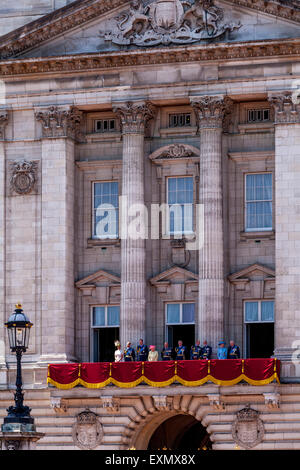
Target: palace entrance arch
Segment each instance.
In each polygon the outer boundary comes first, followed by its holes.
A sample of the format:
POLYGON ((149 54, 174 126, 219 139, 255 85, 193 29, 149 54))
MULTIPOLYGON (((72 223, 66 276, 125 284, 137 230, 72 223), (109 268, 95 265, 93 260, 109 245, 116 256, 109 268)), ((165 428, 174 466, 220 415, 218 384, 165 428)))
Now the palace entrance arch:
POLYGON ((196 450, 212 450, 212 442, 206 429, 195 417, 185 412, 172 412, 161 412, 154 415, 151 420, 140 429, 136 434, 133 445, 137 450, 156 450, 160 449, 177 450, 185 449, 196 450))

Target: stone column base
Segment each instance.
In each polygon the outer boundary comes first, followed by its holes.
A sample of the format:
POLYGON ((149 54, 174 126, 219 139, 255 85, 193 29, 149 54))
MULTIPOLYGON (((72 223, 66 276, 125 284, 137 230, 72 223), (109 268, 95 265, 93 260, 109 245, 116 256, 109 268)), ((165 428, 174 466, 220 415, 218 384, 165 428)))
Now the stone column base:
POLYGON ((0 450, 36 450, 36 442, 43 437, 44 437, 45 433, 29 432, 0 432, 0 450))

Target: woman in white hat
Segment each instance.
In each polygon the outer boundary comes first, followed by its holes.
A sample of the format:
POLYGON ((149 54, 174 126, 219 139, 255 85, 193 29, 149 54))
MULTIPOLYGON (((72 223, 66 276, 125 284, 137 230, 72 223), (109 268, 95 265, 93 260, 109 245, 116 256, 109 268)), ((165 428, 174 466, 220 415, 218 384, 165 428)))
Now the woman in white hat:
POLYGON ((158 361, 158 351, 155 350, 155 346, 154 345, 150 345, 149 349, 150 349, 148 356, 148 361, 158 361))
POLYGON ((121 345, 119 341, 115 341, 115 345, 117 349, 116 349, 114 354, 115 360, 115 362, 120 362, 122 361, 124 356, 123 357, 123 352, 121 350, 121 345))

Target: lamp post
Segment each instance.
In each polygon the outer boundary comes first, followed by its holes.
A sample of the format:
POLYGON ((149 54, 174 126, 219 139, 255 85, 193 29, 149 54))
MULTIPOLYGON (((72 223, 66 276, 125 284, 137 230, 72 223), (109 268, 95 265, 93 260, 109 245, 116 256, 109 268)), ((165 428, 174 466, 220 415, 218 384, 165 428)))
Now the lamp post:
POLYGON ((10 350, 16 353, 17 365, 16 387, 16 391, 14 395, 15 406, 11 406, 7 409, 8 413, 7 417, 4 418, 4 424, 1 431, 17 429, 20 430, 32 431, 34 426, 34 421, 30 414, 31 409, 23 404, 24 400, 24 395, 22 389, 22 376, 21 363, 22 355, 28 348, 30 330, 33 324, 29 320, 23 312, 21 304, 17 304, 15 311, 9 318, 5 325, 8 332, 10 350))
POLYGON ((33 444, 44 435, 36 432, 34 421, 30 414, 31 409, 24 405, 24 395, 22 389, 22 374, 21 363, 22 355, 28 349, 30 330, 33 325, 24 313, 20 304, 17 304, 14 312, 5 324, 8 332, 9 344, 11 351, 16 354, 17 364, 16 389, 14 396, 15 404, 7 409, 8 414, 4 419, 3 425, 1 427, 1 433, 0 440, 4 443, 6 450, 21 450, 32 449, 33 444))

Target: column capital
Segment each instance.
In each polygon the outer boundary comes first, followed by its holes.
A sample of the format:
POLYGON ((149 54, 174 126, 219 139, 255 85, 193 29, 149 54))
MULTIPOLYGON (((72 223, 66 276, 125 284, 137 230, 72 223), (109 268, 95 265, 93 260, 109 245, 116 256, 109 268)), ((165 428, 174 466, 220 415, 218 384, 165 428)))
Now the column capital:
POLYGON ((8 114, 6 109, 0 109, 0 140, 4 140, 5 136, 5 129, 8 122, 8 114))
POLYGON ((196 96, 190 98, 191 104, 196 114, 197 120, 198 120, 199 128, 222 128, 224 119, 231 111, 232 104, 232 100, 228 97, 223 95, 206 95, 204 96, 196 96))
POLYGON ((151 102, 147 101, 138 101, 136 102, 130 101, 122 103, 115 103, 113 106, 113 110, 118 116, 121 122, 122 130, 122 134, 143 134, 145 130, 146 124, 155 116, 156 110, 155 106, 151 102))
POLYGON ((83 113, 73 106, 64 107, 62 106, 52 106, 47 108, 39 108, 35 110, 35 118, 42 123, 42 134, 43 138, 52 138, 69 137, 75 140, 83 141, 84 138, 80 128, 83 113))
POLYGON ((300 101, 298 98, 299 93, 291 91, 282 91, 284 92, 273 93, 268 96, 269 101, 273 107, 275 114, 275 124, 287 124, 300 123, 300 101))

